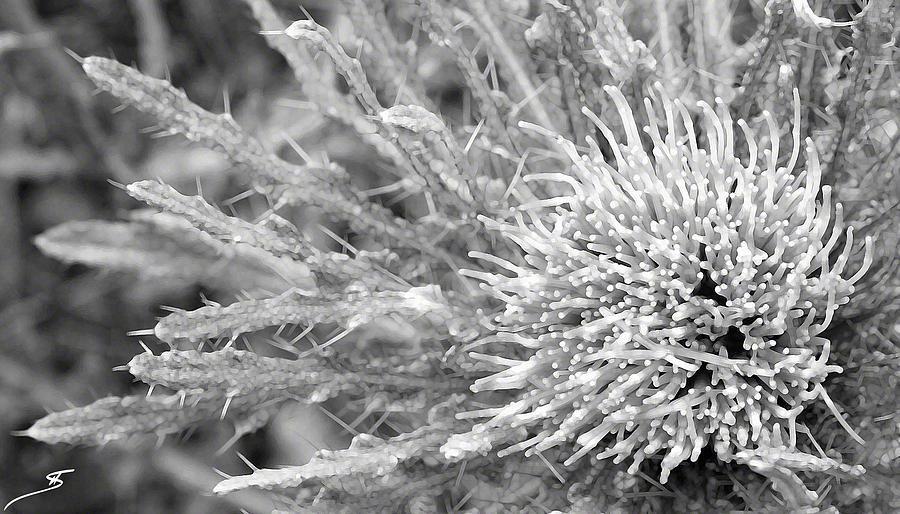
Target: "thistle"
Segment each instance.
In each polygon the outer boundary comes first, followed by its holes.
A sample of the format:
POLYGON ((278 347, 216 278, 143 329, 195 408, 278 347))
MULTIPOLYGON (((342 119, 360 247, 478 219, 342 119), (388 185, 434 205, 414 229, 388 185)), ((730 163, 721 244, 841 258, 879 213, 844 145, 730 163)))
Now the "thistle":
POLYGON ((146 396, 114 397, 39 420, 26 434, 50 442, 101 444, 151 432, 163 437, 210 418, 234 421, 235 439, 263 425, 287 402, 341 404, 341 414, 331 417, 354 437, 348 449, 321 452, 309 462, 227 478, 213 489, 217 495, 251 487, 269 490, 289 511, 506 511, 514 508, 571 511, 659 511, 670 497, 679 510, 824 510, 858 501, 843 493, 825 494, 824 479, 858 484, 870 465, 860 448, 892 448, 892 431, 872 428, 881 415, 866 409, 860 425, 829 392, 836 377, 863 376, 856 354, 875 344, 845 336, 855 317, 872 316, 874 330, 892 330, 870 366, 890 377, 898 334, 888 325, 897 303, 894 220, 868 211, 845 215, 832 155, 817 149, 807 110, 810 99, 787 62, 770 74, 771 41, 848 26, 815 13, 806 2, 769 1, 759 33, 741 46, 712 26, 722 21, 707 7, 690 37, 678 42, 680 5, 636 0, 630 8, 657 7, 659 49, 630 34, 642 28, 617 2, 543 2, 536 11, 524 3, 504 2, 514 21, 487 2, 422 0, 396 9, 447 54, 432 65, 455 65, 468 96, 464 112, 442 112, 413 63, 420 40, 397 41, 382 2, 349 1, 348 15, 364 37, 346 42, 311 19, 288 23, 266 0, 246 0, 271 46, 280 52, 321 116, 352 130, 394 177, 366 191, 341 164, 311 156, 291 141, 304 163, 288 163, 226 114, 210 114, 175 88, 108 59, 89 57, 82 64, 89 78, 125 103, 158 119, 163 130, 217 150, 244 171, 249 186, 273 207, 254 222, 225 214, 210 202, 149 180, 131 184, 126 191, 162 213, 132 213, 130 223, 81 222, 61 226, 39 237, 38 246, 56 257, 127 271, 218 285, 229 304, 213 302, 193 311, 176 310, 139 335, 154 336, 172 347, 161 355, 141 353, 126 368, 151 388, 146 396), (290 206, 319 206, 343 232, 326 231, 345 251, 323 248, 285 217, 290 206), (312 60, 321 52, 350 91, 336 90, 312 60), (710 64, 724 47, 735 50, 736 59, 710 64), (771 113, 790 108, 791 120, 771 113))
MULTIPOLYGON (((840 305, 847 303, 872 261, 868 240, 863 265, 850 277, 842 276, 853 244, 852 228, 847 228, 842 250, 835 247, 844 232, 840 203, 832 220, 831 187, 820 188, 821 170, 812 141, 807 141, 807 168, 795 174, 799 153, 799 127, 795 126, 793 148, 787 167, 777 167, 779 143, 770 115, 771 147, 760 156, 753 134, 741 119, 750 155, 746 165, 735 157, 733 126, 725 110, 722 120, 704 103, 707 148, 699 147, 687 108, 661 91, 665 133, 659 133, 651 100, 646 100, 652 151, 646 153, 630 109, 620 91, 608 86, 628 136, 621 144, 601 120, 588 111, 616 158, 608 164, 598 144, 589 138, 590 152, 581 154, 570 140, 537 128, 555 142, 566 163, 560 172, 529 175, 525 180, 558 181, 570 187, 570 194, 523 205, 513 224, 485 218, 481 222, 515 243, 522 252, 510 260, 479 252, 469 255, 504 269, 502 274, 468 270, 503 306, 491 320, 496 331, 478 343, 505 343, 523 350, 470 355, 501 370, 474 382, 472 391, 522 390, 511 403, 465 414, 491 418, 455 440, 482 437, 494 427, 523 426, 535 434, 500 451, 501 455, 523 450, 528 454, 575 442, 576 450, 563 464, 570 465, 584 456, 633 460, 628 472, 635 474, 644 458, 662 452, 661 483, 665 483, 671 470, 686 460, 696 460, 708 443, 725 462, 758 444, 761 435, 789 437, 791 446, 796 445, 797 417, 809 401, 818 398, 834 406, 821 384, 841 367, 828 363, 831 343, 822 336, 840 305), (833 265, 828 262, 832 252, 841 251, 833 265)), ((855 439, 859 439, 838 412, 834 412, 855 439)))

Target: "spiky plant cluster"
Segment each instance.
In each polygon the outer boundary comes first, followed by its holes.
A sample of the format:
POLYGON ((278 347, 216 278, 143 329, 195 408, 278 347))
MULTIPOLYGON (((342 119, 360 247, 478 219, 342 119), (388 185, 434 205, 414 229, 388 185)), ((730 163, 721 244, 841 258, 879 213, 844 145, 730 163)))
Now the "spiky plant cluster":
POLYGON ((806 402, 819 397, 831 403, 821 383, 841 367, 829 364, 830 342, 821 336, 871 263, 871 254, 851 278, 843 272, 852 247, 852 228, 848 230, 838 259, 830 265, 829 256, 844 233, 840 207, 832 221, 831 190, 826 185, 819 203, 821 169, 810 140, 806 170, 793 173, 799 154, 799 127, 787 167, 778 167, 778 134, 773 132, 763 158, 745 122, 741 121, 751 153, 746 165, 736 159, 731 119, 722 120, 703 103, 708 148, 699 148, 690 114, 680 102, 662 98, 665 133, 658 132, 653 106, 647 99, 652 151, 646 153, 627 101, 617 89, 608 87, 628 136, 620 144, 606 125, 594 116, 615 157, 608 164, 596 142, 588 153, 580 154, 572 142, 549 133, 570 161, 561 172, 530 175, 529 180, 552 180, 570 185, 571 193, 526 205, 514 224, 484 219, 485 226, 515 242, 523 251, 513 262, 487 254, 472 255, 505 269, 499 274, 472 271, 504 305, 489 339, 526 348, 527 359, 501 358, 492 353, 471 355, 502 370, 474 382, 472 391, 522 389, 521 397, 507 405, 474 413, 492 418, 464 437, 476 437, 496 426, 527 426, 536 434, 500 452, 539 452, 574 441, 577 449, 564 463, 571 464, 583 456, 633 458, 629 470, 634 474, 645 457, 663 452, 661 482, 665 483, 671 470, 688 459, 696 460, 707 443, 713 445, 720 459, 729 460, 738 452, 756 447, 761 434, 780 437, 782 428, 796 442, 796 419, 806 402))
MULTIPOLYGON (((163 437, 207 419, 230 419, 236 424, 234 440, 263 425, 288 402, 339 405, 329 416, 354 437, 348 449, 322 451, 309 462, 227 478, 213 489, 219 495, 251 487, 272 491, 283 511, 322 512, 811 511, 874 506, 875 496, 900 509, 891 493, 891 469, 867 450, 897 453, 898 423, 874 400, 882 392, 867 376, 896 381, 897 225, 885 207, 897 200, 896 171, 889 139, 861 136, 880 158, 863 174, 858 137, 844 134, 863 123, 848 106, 883 109, 892 101, 877 60, 865 60, 881 48, 892 48, 883 36, 891 32, 866 16, 896 10, 885 2, 872 1, 862 13, 834 9, 830 18, 801 0, 771 0, 753 13, 761 20, 756 34, 736 42, 724 28, 731 22, 718 1, 345 1, 357 37, 346 39, 309 19, 289 22, 265 0, 246 0, 268 41, 302 84, 302 94, 324 119, 355 132, 377 162, 391 172, 372 188, 339 163, 312 156, 290 139, 301 163, 281 159, 278 144, 249 136, 228 113, 210 114, 169 84, 108 59, 89 57, 81 62, 88 78, 126 104, 154 117, 164 133, 180 135, 224 154, 271 207, 254 222, 226 214, 200 196, 187 196, 162 183, 140 181, 126 187, 130 195, 162 212, 135 211, 128 223, 78 222, 51 229, 36 242, 47 253, 66 260, 213 286, 227 303, 174 312, 134 335, 154 336, 171 347, 136 356, 127 367, 149 392, 48 415, 25 433, 49 442, 102 444, 141 434, 163 437), (852 94, 858 81, 827 97, 810 85, 842 66, 837 41, 848 32, 889 46, 858 46, 853 78, 883 86, 861 99, 852 94), (318 243, 291 218, 294 207, 319 207, 331 225, 321 231, 340 242, 342 251, 318 243), (441 105, 428 75, 450 67, 466 92, 461 106, 441 105), (883 180, 877 201, 846 213, 833 197, 848 199, 866 180, 883 180), (868 466, 876 468, 880 483, 861 486, 868 466), (837 377, 867 385, 853 394, 837 377), (395 27, 414 27, 408 40, 398 40, 395 27), (825 48, 804 62, 794 58, 810 48, 825 48), (833 114, 824 124, 810 114, 833 114)), ((888 133, 886 121, 864 121, 888 133)))

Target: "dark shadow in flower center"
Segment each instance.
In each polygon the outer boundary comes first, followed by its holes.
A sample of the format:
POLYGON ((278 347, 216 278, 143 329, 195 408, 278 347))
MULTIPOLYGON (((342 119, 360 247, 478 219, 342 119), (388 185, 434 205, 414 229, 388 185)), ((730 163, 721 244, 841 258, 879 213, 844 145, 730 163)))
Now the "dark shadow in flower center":
POLYGON ((712 279, 709 273, 706 269, 701 268, 701 279, 692 293, 697 296, 713 300, 720 306, 724 306, 727 302, 727 298, 715 290, 715 287, 719 285, 712 279))
MULTIPOLYGON (((741 359, 749 357, 749 352, 744 348, 743 344, 745 339, 744 335, 737 326, 731 326, 725 334, 714 341, 715 346, 724 347, 728 354, 729 358, 737 359, 741 359)), ((753 320, 749 318, 744 322, 753 320)))
MULTIPOLYGON (((736 325, 730 326, 725 334, 717 338, 712 342, 715 347, 724 347, 730 358, 742 359, 749 357, 749 352, 745 349, 743 345, 745 337, 736 325)), ((712 300, 719 306, 726 306, 729 299, 714 289, 719 285, 711 276, 709 272, 705 267, 701 266, 700 270, 701 278, 699 282, 694 288, 693 293, 695 296, 712 300)), ((705 245, 701 245, 699 251, 701 260, 705 257, 706 251, 705 245)), ((746 325, 754 322, 757 317, 755 316, 741 320, 746 325)))
POLYGON ((683 397, 687 392, 696 387, 702 387, 704 388, 711 383, 712 376, 712 372, 704 365, 692 375, 688 377, 685 385, 679 392, 676 397, 677 398, 683 397))

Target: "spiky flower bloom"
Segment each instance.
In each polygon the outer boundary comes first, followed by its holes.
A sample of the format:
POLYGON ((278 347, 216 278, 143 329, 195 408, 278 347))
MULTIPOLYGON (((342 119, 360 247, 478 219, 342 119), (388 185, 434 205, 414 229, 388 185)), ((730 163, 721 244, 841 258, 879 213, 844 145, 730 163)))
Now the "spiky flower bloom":
POLYGON ((756 447, 761 435, 787 429, 792 445, 796 440, 797 417, 807 402, 820 397, 830 403, 821 383, 840 367, 829 363, 830 341, 820 336, 872 262, 870 254, 852 277, 844 270, 853 243, 851 227, 841 249, 835 245, 844 233, 840 203, 832 208, 830 187, 820 189, 821 171, 815 151, 807 141, 806 168, 794 171, 799 155, 799 127, 795 127, 792 153, 787 166, 778 166, 780 136, 772 129, 769 148, 761 155, 747 124, 738 120, 750 149, 746 164, 737 159, 732 122, 725 110, 721 118, 704 103, 707 148, 698 143, 688 110, 677 100, 670 101, 660 87, 663 133, 649 99, 645 102, 651 124, 646 130, 653 150, 646 152, 627 101, 617 89, 607 86, 628 135, 621 143, 601 120, 588 111, 615 158, 608 163, 597 143, 581 154, 572 142, 550 133, 566 163, 560 172, 533 175, 525 179, 565 182, 570 193, 524 206, 513 223, 484 219, 484 224, 517 244, 521 253, 506 260, 486 253, 473 255, 504 269, 501 273, 467 272, 504 304, 492 321, 497 326, 489 341, 519 347, 505 356, 473 352, 472 357, 497 366, 501 371, 475 381, 472 391, 518 390, 522 392, 508 404, 467 414, 491 418, 475 427, 472 436, 495 427, 524 426, 534 435, 499 452, 539 452, 574 441, 576 446, 566 466, 589 454, 599 459, 632 457, 632 474, 646 457, 663 452, 661 481, 665 483, 671 470, 687 459, 696 460, 704 447, 711 443, 721 460, 731 460, 735 453, 756 447))
MULTIPOLYGON (((348 449, 322 452, 305 464, 229 478, 214 489, 219 495, 250 487, 291 491, 289 509, 348 512, 457 510, 508 511, 513 507, 597 511, 663 509, 659 495, 675 496, 681 510, 803 509, 827 504, 806 486, 810 475, 856 479, 868 465, 886 478, 890 470, 879 459, 822 449, 815 437, 861 440, 824 388, 848 359, 884 378, 896 351, 887 340, 882 359, 858 359, 845 342, 824 332, 832 325, 850 326, 843 304, 854 303, 856 316, 896 301, 898 289, 855 296, 897 280, 891 231, 869 228, 861 245, 833 195, 817 152, 809 140, 801 151, 802 105, 788 63, 772 74, 765 65, 790 38, 829 26, 794 1, 797 16, 787 19, 787 0, 768 1, 764 24, 734 60, 719 62, 736 44, 720 30, 722 8, 705 1, 691 40, 678 42, 676 18, 690 14, 682 3, 656 2, 660 55, 633 37, 618 2, 544 2, 537 13, 524 2, 502 2, 516 21, 511 24, 501 2, 418 0, 410 18, 451 55, 471 100, 459 116, 437 109, 421 77, 405 68, 419 41, 400 44, 385 27, 383 3, 350 0, 349 15, 365 37, 355 59, 332 32, 307 19, 288 24, 266 0, 246 0, 272 46, 282 54, 320 114, 353 130, 400 179, 364 192, 341 165, 298 151, 305 164, 288 164, 226 115, 208 113, 170 85, 105 58, 87 58, 82 65, 95 84, 158 120, 158 126, 223 153, 274 206, 256 223, 225 214, 202 198, 186 196, 166 185, 143 181, 127 186, 128 193, 164 214, 133 213, 128 224, 93 222, 63 225, 38 238, 42 250, 67 260, 218 285, 224 291, 243 291, 231 304, 174 312, 140 335, 153 335, 172 348, 161 355, 142 354, 128 365, 134 377, 169 394, 108 399, 40 420, 27 434, 49 441, 101 443, 143 433, 171 434, 206 418, 228 418, 236 422, 235 438, 265 422, 286 401, 339 403, 347 420, 332 418, 355 437, 348 449), (317 207, 346 228, 352 256, 319 247, 282 214, 297 205, 317 207), (288 352, 273 358, 228 347, 244 337, 288 352), (336 90, 311 57, 323 52, 350 92, 336 90), (833 414, 844 434, 803 422, 810 411, 833 414), (697 475, 671 478, 706 449, 708 458, 697 475), (708 74, 718 73, 716 107, 689 99, 715 97, 708 74), (402 216, 380 204, 381 198, 404 206, 402 216), (215 351, 184 351, 184 345, 198 343, 215 351), (704 71, 686 79, 678 72, 695 66, 704 71), (470 49, 469 33, 482 42, 470 49)), ((872 448, 895 451, 896 431, 871 429, 886 419, 878 404, 863 406, 865 435, 878 435, 872 448)), ((880 390, 868 381, 858 393, 869 400, 880 390)), ((634 0, 630 8, 646 9, 651 2, 634 0)))

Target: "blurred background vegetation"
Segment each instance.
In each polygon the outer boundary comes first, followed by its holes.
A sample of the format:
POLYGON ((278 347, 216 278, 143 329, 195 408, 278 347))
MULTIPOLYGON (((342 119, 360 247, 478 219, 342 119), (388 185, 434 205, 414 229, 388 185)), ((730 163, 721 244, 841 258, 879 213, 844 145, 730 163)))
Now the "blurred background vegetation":
MULTIPOLYGON (((235 474, 248 471, 232 450, 211 461, 209 457, 231 437, 230 430, 208 426, 187 434, 178 449, 169 442, 151 456, 154 440, 134 448, 74 449, 48 446, 9 432, 24 429, 43 414, 104 396, 131 392, 129 375, 109 370, 128 361, 139 349, 137 338, 125 335, 130 330, 152 326, 162 305, 199 308, 203 289, 178 283, 136 284, 134 278, 105 274, 79 266, 65 265, 41 255, 31 242, 41 232, 66 220, 115 219, 137 203, 107 181, 127 183, 144 178, 161 178, 189 195, 200 185, 209 198, 224 199, 243 192, 240 181, 219 156, 175 138, 160 138, 153 134, 153 122, 132 109, 119 110, 113 98, 97 94, 66 49, 80 55, 102 55, 139 66, 146 75, 168 77, 200 106, 222 113, 226 94, 238 123, 265 140, 285 132, 315 148, 311 140, 338 145, 336 158, 353 159, 348 145, 297 108, 275 104, 297 94, 284 64, 259 35, 248 10, 238 0, 3 0, 0 6, 0 294, 0 413, 0 496, 4 504, 16 496, 47 487, 46 473, 73 467, 62 488, 14 503, 11 512, 188 512, 269 511, 272 503, 253 494, 227 500, 197 494, 219 480, 212 468, 235 474)), ((313 448, 341 444, 320 414, 295 412, 234 447, 254 463, 305 461, 313 448), (281 438, 291 439, 274 453, 270 447, 281 438), (301 416, 306 422, 299 428, 293 424, 301 416)), ((311 15, 324 24, 340 18, 323 2, 304 2, 311 15)), ((301 16, 297 2, 279 2, 295 19, 301 16)))

